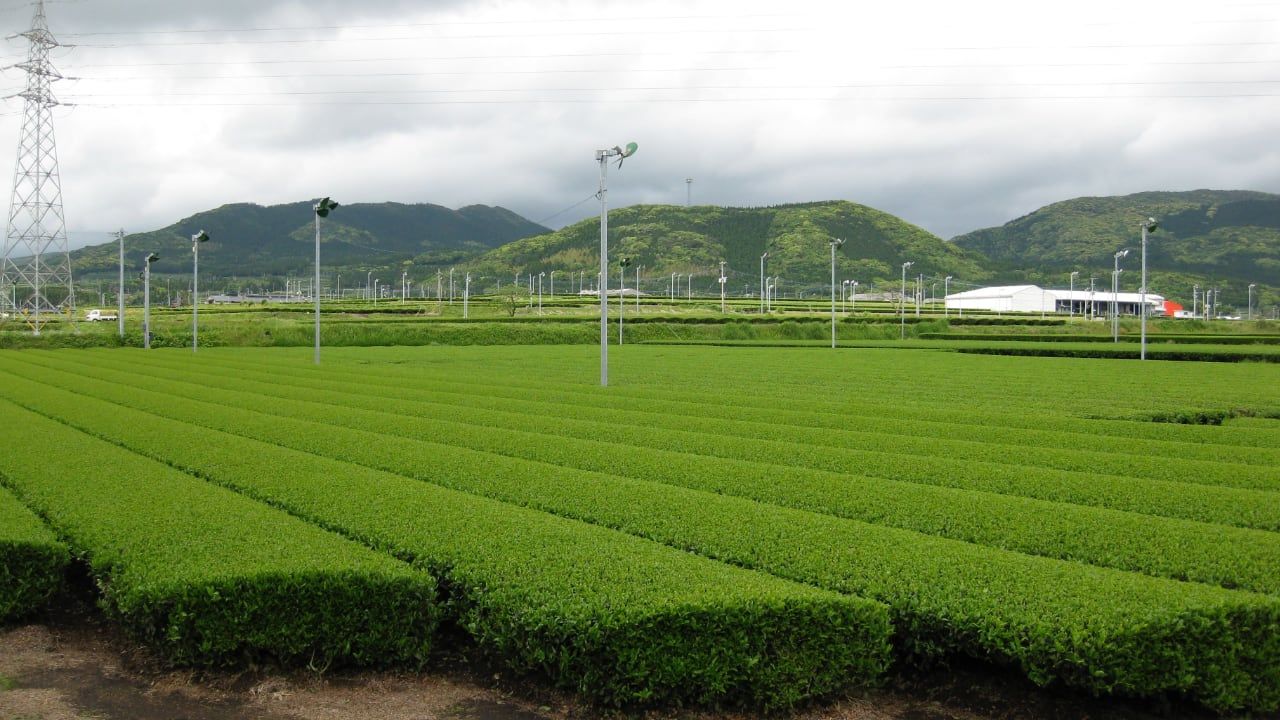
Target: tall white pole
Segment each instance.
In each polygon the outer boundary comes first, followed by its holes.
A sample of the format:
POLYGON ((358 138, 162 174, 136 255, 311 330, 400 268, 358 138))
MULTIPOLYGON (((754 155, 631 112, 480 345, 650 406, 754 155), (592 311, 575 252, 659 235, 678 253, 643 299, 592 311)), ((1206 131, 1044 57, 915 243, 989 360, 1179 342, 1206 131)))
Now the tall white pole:
POLYGON ((144 349, 150 349, 151 345, 150 320, 150 273, 151 261, 148 257, 144 262, 144 320, 143 324, 144 336, 144 349))
POLYGON ((1069 317, 1074 317, 1074 280, 1079 274, 1078 270, 1070 273, 1069 310, 1069 317))
POLYGON ((599 166, 600 230, 600 244, 599 253, 600 271, 599 275, 600 325, 600 377, 602 386, 608 386, 608 369, 607 286, 607 276, 608 250, 607 246, 608 228, 607 201, 607 176, 608 156, 606 150, 599 150, 596 155, 599 166))
POLYGON ((120 338, 124 338, 125 328, 124 269, 124 246, 123 241, 126 233, 121 229, 116 233, 119 243, 119 275, 118 296, 117 300, 118 310, 117 314, 118 334, 120 338))
POLYGON ((830 243, 831 267, 830 278, 831 282, 830 287, 831 315, 831 345, 832 349, 836 349, 837 335, 836 304, 835 295, 835 259, 836 249, 843 244, 843 239, 833 239, 830 243))
POLYGON ((949 283, 953 276, 945 276, 944 281, 944 317, 949 317, 949 310, 946 304, 946 299, 949 294, 949 283))
POLYGON ((1248 304, 1247 319, 1252 322, 1253 318, 1253 314, 1252 307, 1253 307, 1252 300, 1253 291, 1256 285, 1257 284, 1252 283, 1248 285, 1248 304))
POLYGON ((463 311, 463 316, 465 320, 469 317, 469 287, 471 279, 469 271, 467 272, 465 277, 463 311))
POLYGON ((198 351, 198 309, 199 305, 198 284, 198 252, 199 242, 194 235, 192 239, 193 245, 193 278, 192 291, 193 313, 193 341, 192 348, 194 353, 198 351))
POLYGON ((725 269, 726 261, 720 261, 720 274, 719 278, 721 301, 721 308, 722 314, 726 312, 725 293, 725 286, 726 282, 725 269))
POLYGON ((764 264, 769 254, 767 251, 762 254, 760 261, 760 313, 763 314, 765 310, 765 295, 766 289, 764 271, 764 264))
POLYGON ((907 268, 914 264, 909 261, 902 264, 901 290, 900 293, 900 339, 905 340, 905 272, 907 268))
POLYGON ((315 247, 314 270, 316 286, 313 293, 314 297, 313 308, 314 315, 313 342, 313 363, 318 366, 321 362, 321 335, 320 318, 321 314, 319 288, 320 274, 321 213, 315 211, 315 247))
POLYGON ((619 345, 623 345, 623 319, 625 307, 624 295, 622 291, 625 286, 625 266, 620 264, 620 270, 619 274, 620 278, 619 291, 619 345))
POLYGON ((1142 254, 1142 285, 1140 289, 1141 315, 1140 325, 1141 329, 1140 354, 1140 359, 1145 360, 1146 356, 1146 319, 1148 312, 1146 296, 1147 296, 1147 256, 1146 249, 1148 230, 1154 228, 1154 218, 1143 223, 1141 230, 1142 254))

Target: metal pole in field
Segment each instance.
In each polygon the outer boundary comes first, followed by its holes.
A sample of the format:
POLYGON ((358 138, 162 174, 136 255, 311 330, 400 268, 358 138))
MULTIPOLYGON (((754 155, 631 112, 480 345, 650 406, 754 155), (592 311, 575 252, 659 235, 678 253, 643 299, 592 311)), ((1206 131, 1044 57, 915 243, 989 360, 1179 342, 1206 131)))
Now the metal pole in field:
POLYGON ((1118 343, 1119 309, 1118 304, 1118 278, 1121 271, 1119 267, 1119 260, 1128 254, 1128 249, 1124 249, 1115 253, 1113 257, 1114 262, 1113 273, 1113 292, 1111 300, 1111 314, 1112 320, 1113 342, 1118 343))
POLYGON ((636 269, 635 277, 636 275, 635 288, 636 292, 635 303, 637 313, 639 312, 640 306, 640 293, 641 271, 644 266, 638 265, 636 269))
POLYGON ((764 271, 764 264, 769 255, 767 251, 762 254, 760 261, 760 313, 763 314, 765 310, 765 291, 766 289, 764 271))
POLYGON ((608 261, 607 167, 610 158, 617 157, 619 169, 625 159, 636 152, 637 144, 633 142, 627 145, 625 149, 617 146, 611 149, 596 150, 596 159, 599 165, 600 233, 600 280, 598 289, 601 309, 600 330, 601 364, 600 373, 602 387, 608 385, 607 279, 608 261))
POLYGON ((469 317, 469 287, 471 280, 470 274, 468 271, 465 276, 463 311, 463 316, 465 320, 469 317))
POLYGON ((692 298, 692 283, 694 275, 691 272, 688 276, 686 286, 687 293, 687 297, 690 301, 692 298))
POLYGON ((850 308, 856 315, 856 289, 859 283, 855 280, 850 280, 850 308))
POLYGON ((316 286, 313 290, 314 302, 314 364, 320 365, 321 336, 320 331, 320 318, 321 314, 319 289, 320 285, 320 244, 321 222, 332 210, 338 208, 338 203, 333 201, 329 197, 324 197, 313 206, 313 211, 315 215, 315 282, 316 286))
POLYGON ((905 275, 906 269, 912 266, 913 262, 909 261, 902 264, 901 292, 900 293, 900 339, 905 340, 905 293, 906 289, 905 280, 905 275))
POLYGON ((406 297, 408 293, 407 271, 402 271, 401 293, 401 297, 400 299, 402 304, 406 301, 406 297))
POLYGON ((1069 304, 1069 317, 1074 317, 1074 279, 1080 274, 1079 271, 1074 271, 1070 273, 1069 281, 1070 279, 1069 304))
POLYGON ((831 345, 832 349, 836 349, 837 335, 836 305, 835 294, 835 264, 836 250, 843 245, 844 239, 835 238, 830 241, 831 273, 830 295, 831 303, 831 345))
POLYGON ((1193 300, 1192 319, 1196 319, 1198 316, 1198 310, 1199 288, 1198 284, 1193 284, 1193 300))
POLYGON ((721 277, 719 277, 719 283, 721 283, 721 314, 724 315, 724 262, 725 261, 721 260, 721 277))
POLYGON ((554 276, 557 271, 553 270, 550 273, 550 295, 553 301, 555 297, 554 288, 554 276))
POLYGON ((117 320, 119 337, 123 339, 125 331, 125 322, 124 318, 125 312, 124 285, 124 246, 123 242, 126 232, 122 229, 116 232, 116 236, 119 242, 119 279, 117 303, 118 307, 117 320))
POLYGON ((543 315, 543 279, 545 276, 545 272, 540 272, 538 276, 538 315, 543 315))
POLYGON ((619 291, 619 345, 623 345, 623 320, 625 305, 625 299, 623 291, 625 287, 625 270, 631 263, 630 257, 623 257, 620 262, 619 278, 620 276, 619 291))
POLYGON ((454 279, 453 277, 455 269, 451 267, 449 274, 449 303, 450 305, 454 304, 455 293, 454 286, 454 279))
POLYGON ((1253 291, 1256 286, 1256 283, 1252 283, 1248 285, 1248 298, 1247 319, 1252 322, 1253 318, 1253 312, 1252 308, 1253 306, 1252 299, 1253 291))
POLYGON ((365 293, 365 300, 367 301, 371 299, 372 295, 372 271, 368 271, 367 273, 365 293))
POLYGON ((151 345, 150 314, 150 286, 151 264, 160 258, 156 253, 149 253, 144 262, 143 278, 144 280, 144 319, 143 323, 144 337, 144 349, 150 349, 151 345))
POLYGON ((1147 293, 1147 265, 1146 248, 1148 232, 1154 232, 1159 225, 1154 218, 1149 218, 1141 225, 1142 259, 1142 285, 1140 289, 1141 297, 1141 319, 1140 323, 1141 329, 1140 359, 1145 360, 1146 356, 1146 319, 1148 312, 1146 297, 1147 293))
POLYGON ((193 343, 192 345, 193 353, 198 351, 198 309, 199 305, 198 286, 198 250, 200 243, 205 242, 209 239, 209 235, 203 230, 202 230, 192 236, 193 264, 193 278, 192 291, 193 313, 193 343))
POLYGON ((949 317, 949 310, 946 304, 946 299, 949 294, 949 283, 954 277, 949 275, 944 277, 944 317, 949 317))

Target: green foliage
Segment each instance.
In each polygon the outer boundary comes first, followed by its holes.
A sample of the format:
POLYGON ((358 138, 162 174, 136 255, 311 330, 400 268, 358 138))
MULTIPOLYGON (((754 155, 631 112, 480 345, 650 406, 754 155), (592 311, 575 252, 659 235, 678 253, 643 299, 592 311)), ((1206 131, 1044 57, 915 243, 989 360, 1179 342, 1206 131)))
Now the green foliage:
MULTIPOLYGON (((897 279, 896 270, 905 259, 915 260, 918 271, 928 274, 951 274, 974 282, 986 276, 974 254, 965 252, 920 228, 881 211, 844 200, 757 208, 688 207, 639 205, 610 211, 610 254, 631 256, 651 283, 674 272, 695 274, 714 287, 720 261, 726 261, 729 286, 736 295, 744 287, 757 293, 761 253, 770 252, 766 274, 782 276, 791 287, 830 282, 827 242, 834 236, 848 240, 836 258, 840 277, 858 277, 863 287, 897 279)), ((509 275, 516 272, 586 270, 592 276, 599 261, 599 221, 591 218, 551 233, 508 243, 476 259, 470 266, 486 274, 509 275)))
POLYGON ((69 557, 67 549, 43 523, 4 488, 0 486, 0 623, 20 618, 40 610, 60 588, 69 557))
MULTIPOLYGON (((674 362, 642 363, 623 371, 627 382, 607 395, 565 379, 573 374, 551 363, 540 364, 537 378, 508 374, 511 369, 528 367, 530 349, 509 353, 487 350, 484 364, 436 365, 457 352, 398 356, 417 363, 408 370, 364 365, 337 370, 306 370, 285 359, 270 364, 282 378, 287 370, 312 401, 286 400, 282 391, 243 392, 216 386, 211 374, 246 377, 263 358, 231 355, 212 360, 203 355, 200 373, 182 369, 190 365, 155 352, 144 361, 156 370, 145 380, 101 366, 123 366, 124 359, 94 358, 94 366, 65 354, 54 363, 81 368, 74 374, 41 369, 8 355, 4 360, 11 372, 69 388, 55 413, 71 421, 89 423, 127 444, 136 444, 229 483, 252 483, 255 492, 286 493, 298 514, 343 512, 343 523, 384 523, 386 542, 423 532, 402 518, 424 516, 412 499, 345 464, 341 473, 304 463, 315 454, 395 475, 508 502, 595 524, 794 580, 877 599, 889 604, 901 650, 911 654, 962 653, 1015 665, 1037 682, 1060 682, 1098 692, 1145 695, 1186 695, 1217 709, 1269 709, 1280 705, 1280 688, 1272 680, 1280 669, 1280 601, 1273 597, 1151 577, 1083 564, 1110 560, 1096 555, 1106 544, 1074 543, 1073 534, 1093 530, 1095 540, 1102 540, 1121 514, 1065 512, 1077 520, 1055 527, 1073 561, 1034 556, 887 526, 912 516, 905 505, 893 510, 882 497, 879 517, 864 522, 836 516, 839 495, 816 474, 802 471, 830 455, 840 457, 832 473, 858 467, 872 456, 849 460, 854 449, 800 447, 748 487, 748 463, 723 463, 730 469, 721 474, 714 446, 730 447, 732 452, 761 452, 749 462, 772 463, 799 435, 772 443, 760 438, 699 437, 696 431, 644 428, 662 446, 702 456, 705 479, 670 469, 693 462, 647 452, 637 425, 609 436, 606 423, 572 423, 565 418, 589 417, 588 405, 604 404, 617 411, 648 398, 664 408, 727 420, 749 417, 804 429, 825 421, 849 423, 849 407, 884 402, 882 387, 851 402, 812 378, 848 365, 850 354, 788 352, 789 363, 768 363, 769 386, 752 384, 754 392, 708 404, 690 403, 687 384, 698 382, 701 393, 722 393, 726 386, 740 388, 759 372, 760 355, 749 350, 705 356, 703 364, 679 361, 698 357, 691 351, 631 349, 642 357, 678 352, 674 362), (538 388, 568 395, 550 427, 571 426, 638 448, 618 463, 667 463, 663 476, 650 480, 571 467, 584 451, 616 460, 621 454, 611 448, 551 437, 529 437, 509 428, 488 432, 443 422, 419 422, 408 404, 387 416, 363 409, 353 399, 374 384, 386 386, 378 402, 393 405, 389 391, 425 394, 404 398, 421 404, 447 384, 462 382, 464 394, 500 398, 538 388), (171 419, 165 421, 130 412, 128 422, 107 422, 115 411, 109 403, 94 411, 85 395, 171 419), (214 431, 240 436, 174 450, 170 438, 214 431), (245 470, 263 457, 280 458, 269 465, 286 469, 263 478, 245 470), (537 463, 503 454, 512 448, 546 446, 537 463), (363 499, 361 505, 339 502, 324 487, 350 480, 350 489, 335 497, 363 499), (485 451, 464 447, 465 431, 472 432, 485 451), (272 455, 271 444, 291 448, 303 454, 272 455), (807 489, 811 511, 783 505, 801 503, 807 489), (444 379, 450 370, 466 373, 463 379, 444 379), (784 487, 767 494, 766 479, 784 487), (102 379, 78 382, 78 373, 102 379), (739 497, 754 492, 764 503, 739 497), (171 383, 154 379, 162 374, 175 378, 171 383)), ((1024 382, 1063 375, 1053 364, 1012 375, 1010 365, 979 364, 960 356, 933 356, 926 361, 900 351, 876 366, 861 358, 858 374, 875 373, 881 383, 890 383, 899 369, 908 378, 942 377, 925 403, 896 398, 879 412, 911 415, 937 409, 940 399, 958 401, 986 388, 1003 403, 982 420, 997 424, 1014 409, 1040 425, 1039 405, 1056 406, 1038 393, 1016 390, 1024 382), (999 368, 1002 381, 997 388, 980 368, 999 368), (935 366, 944 360, 948 369, 969 368, 969 373, 939 372, 935 366)), ((1179 543, 1248 545, 1270 541, 1264 533, 1219 532, 1182 524, 1136 517, 1127 522, 1138 533, 1116 543, 1129 557, 1141 557, 1141 545, 1172 533, 1166 551, 1180 563, 1192 557, 1174 546, 1179 543)), ((1183 497, 1190 508, 1216 493, 1241 489, 1167 482, 1164 493, 1183 497)), ((507 556, 496 564, 526 578, 557 577, 556 561, 514 562, 507 556)), ((503 657, 528 658, 525 644, 504 645, 501 639, 516 637, 514 630, 496 631, 486 646, 500 649, 503 657)), ((1228 551, 1210 561, 1274 582, 1274 562, 1263 561, 1251 571, 1231 561, 1228 551)), ((1235 496, 1238 504, 1266 514, 1276 493, 1257 490, 1235 496)), ((1107 375, 1078 372, 1057 381, 1064 392, 1091 387, 1107 375)), ((1050 491, 1058 484, 1084 480, 1067 471, 1041 472, 1034 483, 1050 491)), ((999 470, 1000 464, 969 460, 950 466, 934 466, 933 473, 944 476, 969 464, 981 469, 970 477, 999 470)), ((1000 506, 991 500, 955 494, 952 502, 967 502, 975 519, 1000 506)), ((938 511, 944 528, 950 521, 943 496, 918 508, 916 523, 938 511)), ((1028 504, 1022 512, 1023 542, 1033 542, 1039 517, 1028 504)), ((520 534, 510 527, 507 532, 488 532, 486 550, 469 549, 489 559, 492 544, 512 553, 500 538, 520 534)), ((1149 370, 1146 389, 1157 389, 1178 371, 1149 370)), ((899 467, 935 462, 938 458, 904 454, 892 459, 899 467)), ((998 477, 1008 484, 1036 469, 1023 464, 998 477)), ((1104 478, 1120 490, 1141 484, 1140 478, 1104 478)), ((556 678, 580 676, 585 666, 564 662, 570 673, 556 678)), ((962 445, 949 442, 936 452, 949 457, 962 445)), ((548 422, 548 415, 524 413, 529 424, 548 422)), ((1159 407, 1150 391, 1139 398, 1143 407, 1159 407)), ((53 402, 56 391, 40 392, 41 403, 53 402)), ((1121 399, 1108 398, 1119 412, 1129 409, 1121 399)), ((1032 453, 1004 450, 1010 461, 1032 453)), ((1201 384, 1216 393, 1228 385, 1201 384)), ((1229 379, 1237 373, 1214 370, 1214 374, 1229 379)), ((1103 397, 1096 387, 1081 396, 1103 397)), ((991 523, 1018 521, 1010 514, 991 523)), ((564 356, 564 351, 548 350, 546 357, 564 356)), ((1019 534, 995 529, 1009 539, 1019 534)), ((502 416, 488 411, 488 422, 502 416)), ((542 634, 531 634, 538 648, 542 634)), ((608 699, 620 695, 597 691, 608 699)), ((722 432, 740 428, 729 423, 722 432)))
POLYGON ((1066 272, 1082 271, 1077 287, 1092 273, 1108 289, 1114 252, 1129 247, 1131 255, 1122 262, 1124 286, 1131 290, 1138 286, 1135 251, 1140 245, 1139 222, 1153 216, 1162 224, 1147 244, 1151 290, 1191 306, 1191 285, 1219 286, 1223 305, 1245 306, 1249 282, 1259 284, 1254 296, 1255 308, 1280 303, 1280 196, 1260 192, 1199 190, 1190 192, 1148 192, 1116 197, 1085 197, 1052 204, 998 227, 979 230, 954 238, 954 245, 985 255, 1001 278, 1033 281, 1064 287, 1066 272))
MULTIPOLYGON (((531 222, 503 208, 474 205, 454 210, 431 204, 359 203, 342 206, 323 221, 322 250, 327 273, 349 268, 354 275, 358 268, 363 283, 365 269, 379 269, 398 278, 402 261, 413 259, 420 265, 455 261, 513 240, 546 231, 544 227, 531 222)), ((217 276, 299 275, 309 272, 314 262, 314 218, 311 201, 266 207, 246 203, 232 204, 197 214, 160 230, 126 236, 126 262, 136 268, 145 252, 157 252, 162 258, 153 266, 154 273, 190 275, 192 265, 190 235, 205 228, 212 239, 201 247, 201 275, 217 276)), ((112 242, 77 250, 71 254, 76 278, 97 274, 115 279, 118 265, 118 243, 112 242)))
POLYGON ((107 612, 171 663, 182 665, 232 665, 270 661, 292 664, 419 665, 425 661, 439 613, 434 579, 276 511, 84 434, 2 400, 0 414, 10 442, 0 461, 0 481, 45 517, 78 557, 86 561, 102 592, 107 612))
MULTIPOLYGON (((442 579, 451 620, 467 631, 493 662, 518 672, 540 674, 603 705, 666 703, 731 704, 776 709, 876 678, 888 664, 888 614, 883 605, 798 585, 702 559, 657 544, 316 455, 150 415, 46 387, 30 400, 43 411, 250 495, 430 569, 442 579)), ((333 446, 330 432, 316 424, 297 447, 333 446)), ((214 408, 214 424, 236 427, 239 421, 226 409, 214 408)), ((428 475, 453 469, 451 457, 432 458, 428 475)))

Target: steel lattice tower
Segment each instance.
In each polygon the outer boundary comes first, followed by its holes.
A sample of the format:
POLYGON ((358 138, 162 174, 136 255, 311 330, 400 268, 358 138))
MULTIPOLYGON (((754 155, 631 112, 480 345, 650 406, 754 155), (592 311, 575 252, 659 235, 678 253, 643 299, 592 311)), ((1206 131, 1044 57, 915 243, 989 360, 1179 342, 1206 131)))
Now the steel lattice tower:
POLYGON ((19 34, 30 42, 27 62, 15 65, 27 73, 27 89, 15 96, 25 99, 24 117, 18 148, 11 204, 3 255, 3 274, 0 278, 0 307, 25 318, 35 334, 39 335, 42 323, 41 313, 64 312, 74 318, 75 295, 68 249, 52 114, 52 108, 60 104, 51 91, 52 83, 62 78, 50 61, 50 51, 60 45, 48 29, 43 0, 37 0, 31 29, 19 34))

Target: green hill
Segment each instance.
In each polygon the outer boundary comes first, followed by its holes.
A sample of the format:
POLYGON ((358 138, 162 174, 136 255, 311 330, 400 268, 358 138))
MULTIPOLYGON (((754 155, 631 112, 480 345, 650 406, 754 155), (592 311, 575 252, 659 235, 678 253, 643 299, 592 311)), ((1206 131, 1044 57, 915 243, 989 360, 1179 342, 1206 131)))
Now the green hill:
POLYGON ((1244 306, 1249 283, 1256 283, 1255 306, 1280 303, 1280 195, 1248 191, 1199 190, 1187 192, 1148 192, 1116 197, 1085 197, 1052 204, 998 227, 979 230, 952 239, 956 246, 982 254, 998 279, 1040 282, 1064 287, 1067 273, 1080 270, 1084 285, 1092 275, 1109 288, 1114 252, 1127 247, 1135 252, 1123 260, 1123 285, 1130 289, 1138 288, 1140 222, 1150 216, 1160 221, 1160 229, 1148 239, 1148 265, 1151 290, 1190 304, 1193 284, 1219 287, 1224 303, 1244 306))
MULTIPOLYGON (((980 258, 890 214, 844 200, 754 208, 729 208, 706 206, 639 205, 611 210, 609 220, 611 262, 626 255, 644 267, 645 291, 655 292, 670 273, 695 274, 695 292, 718 293, 719 262, 725 261, 730 293, 757 292, 761 253, 770 252, 765 274, 781 277, 785 294, 801 290, 824 292, 830 276, 829 239, 838 237, 847 240, 837 257, 839 279, 857 279, 865 289, 870 285, 898 287, 902 261, 915 261, 909 273, 979 280, 989 276, 979 265, 980 258)), ((554 232, 511 242, 466 264, 471 272, 510 278, 543 272, 584 273, 590 283, 599 268, 599 220, 591 218, 554 232)), ((617 284, 617 262, 613 262, 611 285, 617 284)))
MULTIPOLYGON (((504 208, 475 205, 455 210, 428 204, 377 203, 342 206, 326 218, 322 234, 322 256, 326 271, 369 270, 449 262, 472 256, 517 239, 548 230, 504 208)), ((136 271, 148 251, 161 255, 153 270, 158 273, 189 274, 191 270, 191 235, 202 229, 208 232, 212 240, 200 248, 202 277, 307 275, 314 265, 314 219, 311 201, 265 207, 253 204, 232 204, 194 215, 162 229, 125 237, 127 267, 136 271)), ((71 254, 76 277, 114 276, 119 261, 116 242, 79 249, 71 254)))

